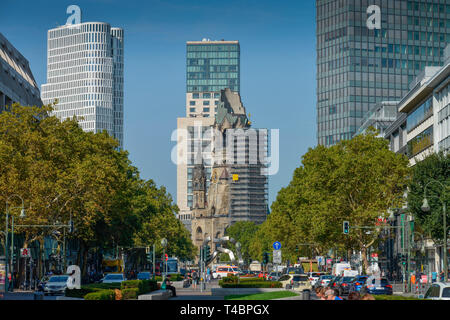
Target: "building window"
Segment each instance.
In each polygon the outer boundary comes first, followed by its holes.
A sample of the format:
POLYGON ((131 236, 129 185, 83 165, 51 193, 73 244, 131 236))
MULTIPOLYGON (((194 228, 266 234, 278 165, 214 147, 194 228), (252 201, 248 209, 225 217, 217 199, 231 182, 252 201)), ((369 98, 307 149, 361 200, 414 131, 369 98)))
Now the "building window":
POLYGON ((214 97, 215 99, 219 99, 220 97, 220 93, 214 93, 214 97))
POLYGON ((203 100, 203 105, 205 106, 209 106, 210 105, 210 101, 209 100, 205 100, 204 102, 203 100))
POLYGON ((190 112, 195 112, 197 110, 194 108, 190 108, 190 112))
POLYGON ((203 99, 210 99, 211 98, 211 94, 209 93, 203 93, 203 99))
POLYGON ((203 112, 210 112, 210 108, 203 108, 203 112))
POLYGON ((191 100, 190 102, 190 106, 195 106, 196 105, 196 101, 191 100))
POLYGON ((199 93, 193 93, 192 97, 194 98, 192 99, 199 99, 199 93))

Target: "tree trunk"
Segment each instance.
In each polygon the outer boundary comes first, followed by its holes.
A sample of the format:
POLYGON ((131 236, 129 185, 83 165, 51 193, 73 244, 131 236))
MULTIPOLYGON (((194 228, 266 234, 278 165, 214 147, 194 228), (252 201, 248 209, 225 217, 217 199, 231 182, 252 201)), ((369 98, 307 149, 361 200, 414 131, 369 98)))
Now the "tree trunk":
POLYGON ((367 255, 367 249, 366 247, 362 247, 361 250, 361 254, 363 262, 362 268, 363 267, 362 273, 365 275, 369 267, 369 263, 367 255))

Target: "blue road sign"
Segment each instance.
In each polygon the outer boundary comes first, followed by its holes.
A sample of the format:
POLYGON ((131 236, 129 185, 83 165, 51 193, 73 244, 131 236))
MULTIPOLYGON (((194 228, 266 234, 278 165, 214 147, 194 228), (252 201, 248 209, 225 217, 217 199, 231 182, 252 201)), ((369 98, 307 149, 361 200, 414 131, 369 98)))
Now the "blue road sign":
POLYGON ((276 250, 280 250, 281 248, 281 243, 277 241, 273 243, 273 248, 276 250))

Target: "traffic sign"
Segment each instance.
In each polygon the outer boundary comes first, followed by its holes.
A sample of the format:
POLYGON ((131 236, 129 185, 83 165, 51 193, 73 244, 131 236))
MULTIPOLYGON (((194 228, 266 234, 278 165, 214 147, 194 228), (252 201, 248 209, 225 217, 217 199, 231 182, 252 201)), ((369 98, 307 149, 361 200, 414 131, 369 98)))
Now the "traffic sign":
POLYGON ((281 243, 278 241, 277 241, 273 243, 273 248, 276 250, 280 250, 281 248, 281 243))
POLYGON ((21 248, 20 253, 21 251, 21 257, 30 257, 31 255, 31 253, 29 249, 27 248, 21 248))
POLYGON ((281 256, 281 250, 273 250, 273 263, 276 264, 281 264, 282 261, 281 256))

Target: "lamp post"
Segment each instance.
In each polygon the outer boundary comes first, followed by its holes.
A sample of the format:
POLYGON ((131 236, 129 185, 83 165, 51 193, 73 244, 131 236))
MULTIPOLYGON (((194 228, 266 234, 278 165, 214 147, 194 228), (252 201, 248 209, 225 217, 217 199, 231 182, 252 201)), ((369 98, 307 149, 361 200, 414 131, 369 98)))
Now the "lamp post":
MULTIPOLYGON (((443 195, 443 191, 441 195, 442 196, 431 196, 437 198, 441 201, 442 205, 443 213, 443 221, 444 241, 443 245, 444 253, 444 282, 448 282, 448 272, 447 249, 447 237, 446 214, 446 204, 444 200, 443 198, 442 200, 443 195)), ((432 180, 428 182, 425 186, 424 191, 424 196, 423 203, 421 209, 425 212, 429 212, 431 209, 428 203, 428 201, 426 193, 428 185, 433 182, 438 184, 442 187, 442 191, 444 190, 446 186, 439 181, 437 180, 432 179, 432 180)))
POLYGON ((5 282, 5 293, 9 291, 9 284, 8 273, 11 273, 11 279, 12 291, 13 289, 13 267, 14 245, 14 217, 12 214, 12 228, 11 261, 11 270, 12 271, 8 272, 9 259, 8 246, 8 231, 9 213, 9 209, 15 209, 20 208, 21 210, 20 218, 25 217, 24 201, 19 195, 13 194, 7 198, 6 203, 6 213, 5 236, 5 271, 6 275, 5 282), (19 207, 9 207, 9 200, 13 197, 18 197, 22 201, 22 205, 19 207))

